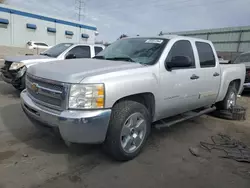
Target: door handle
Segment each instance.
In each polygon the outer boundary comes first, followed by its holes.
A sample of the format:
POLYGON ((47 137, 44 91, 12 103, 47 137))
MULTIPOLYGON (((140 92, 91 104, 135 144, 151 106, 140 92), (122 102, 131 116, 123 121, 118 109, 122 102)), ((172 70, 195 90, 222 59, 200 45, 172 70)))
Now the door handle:
POLYGON ((216 72, 212 75, 215 77, 220 75, 220 74, 216 72))
POLYGON ((199 76, 198 76, 194 74, 189 78, 192 80, 199 79, 199 76))

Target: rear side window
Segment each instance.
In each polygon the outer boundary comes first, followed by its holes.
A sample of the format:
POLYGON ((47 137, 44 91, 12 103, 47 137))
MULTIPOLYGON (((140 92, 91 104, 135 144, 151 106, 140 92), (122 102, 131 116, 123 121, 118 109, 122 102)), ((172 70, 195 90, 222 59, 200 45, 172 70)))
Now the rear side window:
POLYGON ((99 47, 95 46, 94 48, 95 52, 95 56, 96 55, 104 49, 101 47, 99 47))
POLYGON ((167 57, 166 61, 168 62, 172 61, 173 58, 177 56, 184 56, 188 58, 189 58, 192 63, 192 66, 189 68, 193 68, 195 67, 195 63, 193 49, 191 45, 190 41, 186 40, 182 40, 175 42, 170 51, 167 57))
POLYGON ((200 67, 202 68, 211 67, 215 67, 216 63, 215 57, 212 49, 210 45, 210 44, 202 42, 196 42, 196 45, 198 52, 200 63, 200 67))

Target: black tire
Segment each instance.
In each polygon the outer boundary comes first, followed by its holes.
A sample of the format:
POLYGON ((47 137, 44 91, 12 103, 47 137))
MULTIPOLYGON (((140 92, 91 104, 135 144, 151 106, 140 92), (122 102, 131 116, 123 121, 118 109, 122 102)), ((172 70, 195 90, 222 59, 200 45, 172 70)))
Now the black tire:
POLYGON ((136 157, 141 151, 144 146, 149 135, 151 131, 151 120, 150 115, 146 107, 142 104, 138 102, 134 101, 122 101, 118 103, 113 107, 111 117, 107 134, 104 146, 105 151, 113 158, 116 160, 121 161, 127 161, 132 159, 136 157), (124 124, 127 119, 131 114, 135 113, 137 112, 141 113, 146 122, 146 131, 144 139, 141 144, 136 151, 132 153, 128 153, 124 151, 121 145, 120 138, 121 132, 124 124))
POLYGON ((17 84, 13 85, 14 88, 20 91, 24 90, 25 88, 25 76, 23 76, 23 78, 22 76, 19 84, 17 84))
POLYGON ((228 89, 227 93, 224 99, 222 99, 224 100, 216 104, 217 109, 220 110, 229 110, 229 108, 227 106, 227 102, 229 98, 229 97, 233 91, 234 95, 235 93, 235 102, 237 99, 237 91, 234 85, 230 85, 228 89))
POLYGON ((13 85, 13 87, 17 90, 21 92, 24 88, 20 85, 22 84, 18 85, 13 85))

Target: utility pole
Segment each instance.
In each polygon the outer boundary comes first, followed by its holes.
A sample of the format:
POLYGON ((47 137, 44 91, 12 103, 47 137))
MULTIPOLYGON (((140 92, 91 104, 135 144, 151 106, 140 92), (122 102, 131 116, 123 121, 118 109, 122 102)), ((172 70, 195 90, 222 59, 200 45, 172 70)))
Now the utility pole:
POLYGON ((75 7, 77 11, 77 15, 79 23, 81 21, 82 21, 81 17, 82 18, 84 19, 85 15, 85 0, 75 0, 75 7))

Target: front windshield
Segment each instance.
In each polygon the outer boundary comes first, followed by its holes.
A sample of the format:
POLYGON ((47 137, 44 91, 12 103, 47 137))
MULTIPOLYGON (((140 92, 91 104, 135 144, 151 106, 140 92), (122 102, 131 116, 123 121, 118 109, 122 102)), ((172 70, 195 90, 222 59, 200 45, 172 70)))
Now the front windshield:
POLYGON ((246 63, 250 62, 250 53, 245 53, 247 54, 243 54, 236 58, 234 62, 234 64, 245 63, 246 63))
POLYGON ((47 56, 56 58, 57 57, 67 49, 74 44, 72 43, 62 43, 58 44, 45 51, 42 53, 41 54, 41 55, 45 55, 47 56))
POLYGON ((127 38, 125 39, 121 39, 108 46, 105 50, 101 51, 95 58, 99 58, 111 60, 127 60, 140 63, 142 64, 151 65, 155 63, 156 61, 160 56, 165 46, 168 41, 167 39, 155 38, 127 38))

